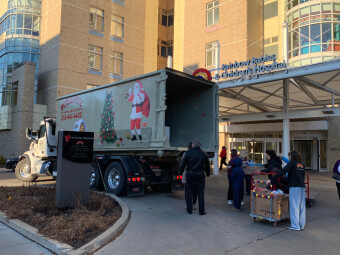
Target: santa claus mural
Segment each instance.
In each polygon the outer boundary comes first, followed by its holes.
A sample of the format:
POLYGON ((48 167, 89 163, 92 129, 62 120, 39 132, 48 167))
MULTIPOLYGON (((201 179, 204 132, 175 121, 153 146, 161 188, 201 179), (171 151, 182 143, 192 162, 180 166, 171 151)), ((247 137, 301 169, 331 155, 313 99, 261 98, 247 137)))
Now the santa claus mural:
POLYGON ((129 91, 126 96, 128 100, 128 101, 132 103, 132 108, 130 117, 131 121, 130 124, 130 128, 132 136, 131 141, 133 141, 137 140, 136 134, 136 130, 140 141, 142 141, 141 126, 141 124, 142 116, 149 117, 150 105, 150 101, 148 96, 144 90, 141 82, 140 81, 136 81, 134 85, 134 89, 130 88, 129 91))

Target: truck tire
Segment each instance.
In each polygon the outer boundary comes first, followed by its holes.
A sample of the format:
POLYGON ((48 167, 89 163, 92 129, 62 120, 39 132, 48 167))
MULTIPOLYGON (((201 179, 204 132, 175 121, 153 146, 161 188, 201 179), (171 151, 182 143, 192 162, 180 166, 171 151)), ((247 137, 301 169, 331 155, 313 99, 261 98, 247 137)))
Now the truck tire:
POLYGON ((91 168, 90 185, 90 189, 96 190, 97 189, 100 177, 99 169, 97 164, 94 162, 91 163, 91 168))
POLYGON ((17 162, 13 162, 11 168, 11 169, 14 173, 17 165, 17 162))
POLYGON ((121 195, 125 193, 127 184, 125 171, 123 169, 120 163, 116 162, 111 162, 106 169, 105 173, 104 182, 105 188, 107 192, 112 193, 116 195, 121 195))
POLYGON ((36 176, 32 175, 29 171, 30 166, 28 165, 28 161, 26 158, 20 161, 19 161, 15 169, 15 174, 18 180, 25 182, 32 182, 36 180, 37 178, 36 176))

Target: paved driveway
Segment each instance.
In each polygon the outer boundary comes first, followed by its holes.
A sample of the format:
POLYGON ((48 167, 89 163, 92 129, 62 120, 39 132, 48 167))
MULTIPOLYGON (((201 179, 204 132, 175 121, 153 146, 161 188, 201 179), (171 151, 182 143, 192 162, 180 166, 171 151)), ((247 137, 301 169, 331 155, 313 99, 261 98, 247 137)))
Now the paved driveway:
POLYGON ((186 215, 183 197, 183 192, 170 193, 153 193, 139 198, 123 198, 131 210, 131 220, 121 235, 114 241, 95 253, 96 255, 113 254, 117 255, 130 254, 187 254, 207 254, 211 255, 226 254, 260 254, 287 254, 291 255, 298 254, 339 254, 340 212, 340 204, 336 191, 335 182, 327 175, 311 176, 311 187, 316 191, 320 192, 317 203, 311 208, 307 208, 307 224, 305 230, 295 232, 285 229, 289 224, 289 220, 281 222, 275 228, 268 221, 253 222, 249 214, 249 197, 245 197, 246 204, 240 212, 231 211, 226 202, 227 185, 224 177, 225 173, 217 177, 213 176, 207 179, 206 192, 206 205, 207 215, 201 216, 196 213, 192 215, 186 215))
MULTIPOLYGON (((191 215, 185 213, 184 192, 164 193, 153 192, 141 197, 130 198, 126 196, 122 198, 127 204, 131 212, 131 217, 127 226, 118 238, 95 253, 96 255, 157 254, 191 254, 195 255, 204 254, 214 255, 225 254, 249 254, 254 255, 273 254, 287 254, 291 255, 300 254, 339 254, 340 212, 340 204, 335 185, 329 174, 319 174, 311 173, 311 188, 320 193, 315 205, 307 210, 307 222, 305 230, 296 232, 285 229, 289 224, 289 220, 281 222, 275 228, 269 222, 263 221, 254 223, 249 215, 249 197, 245 197, 246 204, 240 212, 231 211, 226 202, 227 186, 224 172, 219 176, 214 176, 207 178, 205 194, 207 215, 201 216, 196 212, 191 215)), ((0 186, 22 185, 22 183, 16 180, 13 173, 4 169, 0 169, 0 186)), ((53 181, 39 181, 37 185, 54 185, 53 181)), ((47 252, 41 246, 41 253, 47 252)), ((0 244, 0 255, 3 250, 0 244)), ((41 254, 34 250, 33 254, 41 254)))

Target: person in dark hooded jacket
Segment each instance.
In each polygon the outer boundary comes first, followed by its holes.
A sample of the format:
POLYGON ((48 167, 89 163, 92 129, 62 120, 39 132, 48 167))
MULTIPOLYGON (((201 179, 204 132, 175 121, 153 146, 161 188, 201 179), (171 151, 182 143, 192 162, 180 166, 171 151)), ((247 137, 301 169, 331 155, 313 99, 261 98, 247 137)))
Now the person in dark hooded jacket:
POLYGON ((268 163, 264 165, 266 169, 265 170, 261 170, 261 172, 269 173, 273 172, 277 172, 281 170, 282 170, 282 161, 276 154, 274 150, 267 150, 266 152, 266 156, 268 163))
POLYGON ((232 188, 233 192, 233 203, 235 210, 240 210, 242 200, 243 200, 244 180, 244 173, 242 167, 242 159, 239 157, 235 157, 230 160, 230 164, 232 168, 230 178, 230 184, 232 188))

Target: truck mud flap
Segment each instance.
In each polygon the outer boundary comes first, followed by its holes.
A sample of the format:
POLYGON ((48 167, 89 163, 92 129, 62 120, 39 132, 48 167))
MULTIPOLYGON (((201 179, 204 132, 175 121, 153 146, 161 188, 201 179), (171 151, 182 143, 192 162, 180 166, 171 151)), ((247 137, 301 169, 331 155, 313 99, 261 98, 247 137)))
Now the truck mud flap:
POLYGON ((138 184, 128 184, 127 187, 127 195, 128 197, 139 196, 143 196, 144 194, 144 183, 142 182, 138 184))
POLYGON ((183 185, 182 180, 173 180, 172 185, 172 190, 175 191, 179 191, 184 190, 184 183, 183 185))

